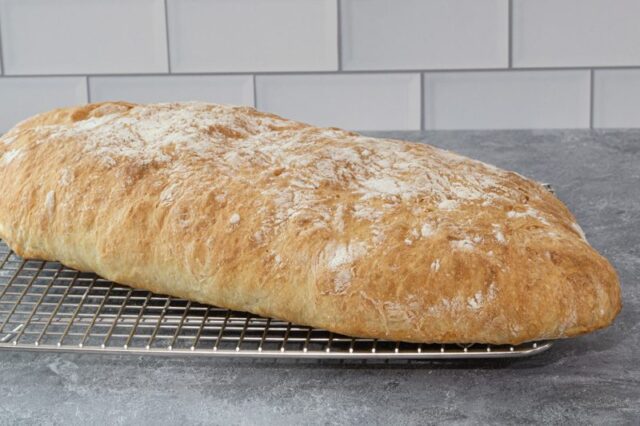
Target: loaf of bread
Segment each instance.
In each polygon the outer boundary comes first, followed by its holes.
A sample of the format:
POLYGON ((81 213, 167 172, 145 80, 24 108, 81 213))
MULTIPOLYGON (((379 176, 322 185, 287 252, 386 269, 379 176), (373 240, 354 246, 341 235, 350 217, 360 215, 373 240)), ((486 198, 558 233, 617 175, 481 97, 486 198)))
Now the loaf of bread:
POLYGON ((541 185, 522 176, 427 145, 367 137, 334 128, 318 128, 248 108, 198 103, 153 104, 101 103, 44 113, 22 122, 0 139, 0 236, 22 257, 52 260, 130 286, 223 307, 318 327, 347 335, 415 342, 472 342, 502 344, 574 336, 610 325, 621 308, 619 283, 613 267, 591 247, 568 209, 541 185))

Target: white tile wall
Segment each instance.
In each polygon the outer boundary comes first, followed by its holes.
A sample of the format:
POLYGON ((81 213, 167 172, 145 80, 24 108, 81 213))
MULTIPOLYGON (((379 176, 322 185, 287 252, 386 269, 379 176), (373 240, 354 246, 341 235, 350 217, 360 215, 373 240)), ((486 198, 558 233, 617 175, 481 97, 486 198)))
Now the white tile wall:
POLYGON ((508 0, 403 0, 399 1, 379 0, 342 0, 343 65, 346 70, 384 69, 388 70, 405 69, 481 68, 504 67, 508 66, 508 0))
POLYGON ((582 128, 589 127, 589 116, 590 78, 589 71, 514 71, 443 73, 426 74, 424 83, 425 97, 425 125, 427 129, 547 128, 582 128))
POLYGON ((169 0, 169 26, 172 70, 176 72, 209 71, 314 71, 337 69, 337 19, 336 0, 169 0))
MULTIPOLYGON (((0 75, 4 74, 4 69, 2 57, 2 34, 1 25, 0 28, 0 75)), ((1 17, 0 15, 0 19, 1 21, 1 17)))
POLYGON ((607 128, 614 127, 640 127, 640 70, 599 70, 595 72, 594 89, 594 126, 607 128))
POLYGON ((163 0, 30 0, 26 1, 0 0, 0 27, 2 34, 5 74, 58 74, 167 72, 167 56, 163 0))
POLYGON ((323 126, 343 127, 356 130, 413 129, 420 129, 420 74, 397 74, 304 75, 300 76, 289 75, 257 76, 257 108, 299 120, 323 126))
POLYGON ((90 98, 92 102, 111 100, 124 100, 132 102, 144 103, 197 100, 217 103, 254 105, 253 92, 253 77, 249 75, 239 75, 235 76, 172 76, 90 77, 90 98))
POLYGON ((603 66, 622 65, 640 65, 640 1, 636 0, 514 0, 513 43, 513 65, 520 67, 603 66))
POLYGON ((252 105, 311 123, 366 130, 575 127, 640 127, 640 0, 52 0, 0 0, 0 132, 27 114, 87 100, 125 99, 137 102, 192 100, 252 105))
POLYGON ((8 130, 18 122, 35 114, 58 107, 82 104, 87 103, 86 82, 85 77, 16 77, 14 78, 0 78, 0 134, 8 130))

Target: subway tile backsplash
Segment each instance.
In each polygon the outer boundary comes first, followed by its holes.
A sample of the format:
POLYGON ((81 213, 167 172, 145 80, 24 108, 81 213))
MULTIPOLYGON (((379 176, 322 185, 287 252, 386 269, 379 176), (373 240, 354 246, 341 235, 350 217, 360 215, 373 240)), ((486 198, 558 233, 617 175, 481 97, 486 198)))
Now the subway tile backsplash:
POLYGON ((28 115, 60 106, 107 100, 146 102, 193 100, 248 105, 315 124, 359 130, 640 127, 640 2, 633 0, 123 0, 0 0, 0 134, 28 115))
POLYGON ((346 70, 376 70, 466 68, 499 68, 508 66, 508 0, 406 0, 393 2, 388 0, 342 0, 342 10, 343 65, 346 70))
POLYGON ((176 72, 209 72, 294 71, 332 71, 337 69, 337 6, 334 0, 168 0, 169 39, 172 70, 176 72))
POLYGON ((132 102, 144 103, 182 101, 203 101, 216 103, 253 105, 254 99, 253 77, 249 75, 196 75, 168 75, 164 76, 126 76, 90 77, 89 84, 91 95, 90 101, 94 102, 125 99, 132 102))
POLYGON ((513 0, 513 64, 518 67, 555 67, 640 65, 640 1, 636 0, 513 0))
POLYGON ((35 114, 59 107, 83 104, 87 102, 86 77, 13 77, 11 78, 0 78, 0 131, 6 131, 18 122, 35 114))
POLYGON ((454 72, 426 74, 424 78, 425 118, 425 129, 502 129, 515 127, 522 128, 589 128, 590 73, 586 70, 536 71, 515 71, 454 72))
POLYGON ((361 130, 384 130, 388 129, 413 130, 420 128, 420 74, 395 74, 301 75, 280 75, 258 76, 256 82, 258 96, 257 105, 259 109, 276 113, 290 118, 323 126, 334 127, 355 128, 361 130))
POLYGON ((594 126, 605 128, 640 127, 640 69, 627 70, 596 70, 594 83, 595 93, 594 105, 595 109, 594 126))
POLYGON ((167 72, 167 51, 163 0, 59 0, 55 1, 39 0, 20 1, 12 0, 0 0, 0 19, 4 72, 11 75, 119 73, 167 72))

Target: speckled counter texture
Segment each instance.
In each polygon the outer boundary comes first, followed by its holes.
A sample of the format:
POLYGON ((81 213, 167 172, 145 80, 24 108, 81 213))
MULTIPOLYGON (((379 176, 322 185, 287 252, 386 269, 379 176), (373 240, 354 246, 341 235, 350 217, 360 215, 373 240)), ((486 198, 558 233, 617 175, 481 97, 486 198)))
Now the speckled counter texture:
POLYGON ((610 259, 619 272, 623 291, 623 310, 612 328, 572 340, 558 342, 551 350, 536 357, 512 361, 382 363, 207 359, 13 352, 0 352, 0 422, 4 424, 341 424, 480 424, 485 423, 640 424, 640 170, 640 131, 485 131, 477 132, 387 133, 383 136, 432 143, 554 185, 558 195, 576 215, 592 245, 610 259))

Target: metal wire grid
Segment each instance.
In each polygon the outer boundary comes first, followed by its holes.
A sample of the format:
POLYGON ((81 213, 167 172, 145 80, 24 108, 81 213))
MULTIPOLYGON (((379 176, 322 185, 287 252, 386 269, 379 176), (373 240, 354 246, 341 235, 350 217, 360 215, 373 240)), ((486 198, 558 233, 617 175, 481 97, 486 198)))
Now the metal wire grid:
POLYGON ((550 342, 531 343, 517 346, 469 345, 425 345, 348 337, 317 329, 205 305, 121 286, 92 274, 69 269, 58 263, 22 259, 10 250, 4 242, 0 241, 0 348, 12 348, 69 351, 168 354, 283 357, 341 358, 427 358, 472 358, 528 356, 542 352, 551 346, 550 342))

